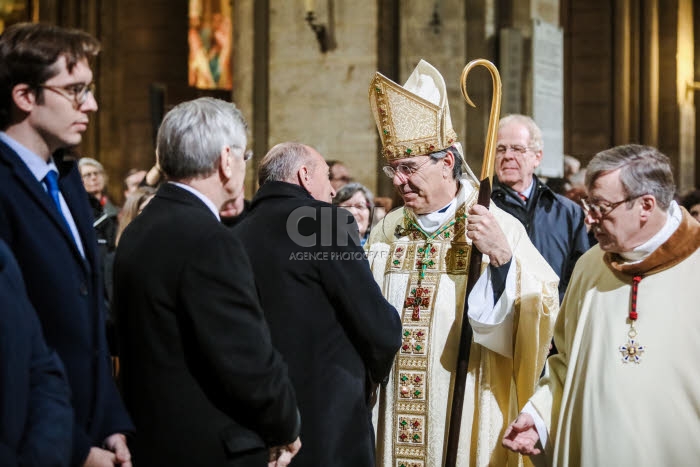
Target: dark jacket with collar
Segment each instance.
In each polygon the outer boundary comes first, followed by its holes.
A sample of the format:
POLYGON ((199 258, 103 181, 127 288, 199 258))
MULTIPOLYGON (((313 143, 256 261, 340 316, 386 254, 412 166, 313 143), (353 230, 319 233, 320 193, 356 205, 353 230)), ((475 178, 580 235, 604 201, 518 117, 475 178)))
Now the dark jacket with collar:
POLYGON ((261 455, 260 466, 267 462, 267 447, 291 443, 299 434, 299 419, 294 391, 281 357, 271 344, 270 334, 257 296, 251 268, 242 246, 229 228, 223 225, 205 203, 192 193, 171 183, 163 184, 143 212, 125 229, 116 253, 114 272, 114 306, 117 314, 124 399, 138 429, 134 445, 136 466, 237 466, 254 451, 261 455))
POLYGON ((16 258, 22 272, 29 298, 39 317, 47 344, 54 348, 64 363, 71 389, 75 417, 72 464, 80 466, 87 456, 91 446, 100 446, 107 435, 132 431, 133 427, 120 398, 111 375, 111 364, 106 345, 102 272, 97 251, 93 221, 86 193, 75 161, 64 158, 59 154, 53 156, 59 172, 59 187, 74 219, 81 238, 86 258, 82 257, 61 215, 42 185, 15 152, 0 141, 0 237, 6 241, 16 258))
POLYGON ((266 182, 254 197, 249 215, 233 230, 243 243, 255 271, 257 289, 271 330, 273 342, 287 361, 298 398, 302 421, 302 449, 291 464, 295 466, 374 466, 374 443, 368 395, 368 381, 381 381, 387 376, 401 342, 401 326, 398 313, 383 297, 371 273, 358 239, 356 222, 348 211, 314 199, 303 187, 283 182, 266 182))
POLYGON ((21 466, 30 467, 58 467, 70 465, 72 442, 73 412, 70 402, 70 391, 60 358, 46 346, 37 316, 27 296, 19 267, 5 242, 0 239, 0 415, 0 465, 7 467, 21 466))
POLYGON ((559 287, 559 297, 561 302, 575 264, 579 257, 589 248, 589 244, 583 210, 574 202, 563 196, 556 194, 535 176, 533 176, 533 189, 530 197, 526 203, 510 188, 502 184, 494 177, 492 199, 497 206, 514 216, 523 224, 533 244, 560 278, 559 287))

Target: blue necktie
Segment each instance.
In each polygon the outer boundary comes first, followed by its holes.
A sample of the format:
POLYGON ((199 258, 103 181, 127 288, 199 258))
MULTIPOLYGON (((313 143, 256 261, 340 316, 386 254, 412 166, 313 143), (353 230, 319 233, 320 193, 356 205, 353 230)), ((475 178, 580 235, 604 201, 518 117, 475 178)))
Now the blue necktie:
POLYGON ((58 175, 56 171, 51 170, 45 175, 44 181, 48 189, 48 193, 49 193, 60 215, 63 220, 66 227, 69 227, 68 223, 63 213, 61 206, 59 195, 58 179, 58 175))

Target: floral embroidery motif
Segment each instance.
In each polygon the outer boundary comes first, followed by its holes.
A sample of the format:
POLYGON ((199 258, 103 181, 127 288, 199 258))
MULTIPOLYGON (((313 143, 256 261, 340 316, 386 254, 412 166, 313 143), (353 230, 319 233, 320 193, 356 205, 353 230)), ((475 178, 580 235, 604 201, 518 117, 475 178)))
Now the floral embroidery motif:
POLYGON ((406 326, 403 331, 403 339, 400 351, 402 355, 418 355, 422 356, 426 354, 427 344, 427 328, 419 327, 418 328, 406 326))
POLYGON ((393 253, 389 256, 389 268, 392 270, 399 270, 403 267, 404 261, 406 257, 408 246, 404 244, 399 244, 394 247, 393 253))
POLYGON ((455 274, 466 274, 468 270, 471 252, 471 244, 464 242, 452 242, 452 248, 446 253, 447 271, 455 274))
POLYGON ((401 399, 420 400, 425 400, 425 372, 399 372, 399 396, 401 399))
POLYGON ((419 416, 400 416, 398 420, 397 442, 402 443, 419 444, 423 444, 424 438, 424 418, 419 416))

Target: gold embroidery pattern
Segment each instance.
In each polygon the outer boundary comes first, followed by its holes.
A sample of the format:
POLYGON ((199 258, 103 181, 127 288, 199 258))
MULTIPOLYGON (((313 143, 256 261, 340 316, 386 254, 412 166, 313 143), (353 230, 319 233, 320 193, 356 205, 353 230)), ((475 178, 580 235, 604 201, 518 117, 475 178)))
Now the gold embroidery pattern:
POLYGON ((403 225, 398 225, 395 234, 402 240, 391 244, 387 267, 388 273, 410 273, 402 309, 403 339, 394 367, 395 399, 393 418, 395 433, 393 444, 393 458, 395 467, 424 467, 427 460, 426 438, 428 431, 425 421, 429 419, 428 404, 429 397, 427 382, 431 349, 430 342, 431 327, 439 279, 443 273, 465 275, 468 269, 472 243, 466 237, 466 209, 476 201, 476 191, 465 203, 458 207, 454 218, 430 235, 420 229, 412 214, 406 210, 403 225))
POLYGON ((403 340, 399 355, 425 355, 425 350, 427 346, 427 335, 428 329, 424 327, 418 327, 404 326, 403 335, 403 340))
POLYGON ((425 464, 421 461, 410 460, 406 459, 397 459, 396 463, 396 467, 424 467, 425 464))
POLYGON ((442 243, 430 243, 417 248, 417 253, 414 260, 414 269, 421 270, 425 264, 427 272, 434 272, 438 269, 441 257, 440 252, 443 245, 442 243))
POLYGON ((452 246, 445 256, 446 266, 447 272, 453 274, 467 274, 471 255, 471 243, 463 242, 453 242, 452 246))
POLYGON ((399 423, 398 436, 397 443, 406 443, 412 445, 424 445, 424 433, 425 419, 421 416, 399 416, 399 423))
MULTIPOLYGON (((371 108, 383 147, 384 156, 389 160, 411 157, 430 153, 448 148, 458 139, 452 125, 446 101, 441 108, 397 84, 377 72, 369 87, 368 94, 371 108)), ((442 92, 446 92, 444 82, 440 76, 442 92)))
POLYGON ((421 271, 424 263, 426 264, 426 273, 441 273, 465 275, 468 270, 472 246, 470 242, 432 243, 428 250, 423 241, 419 242, 407 242, 392 244, 388 259, 387 272, 421 271))
POLYGON ((394 375, 396 386, 394 420, 395 427, 394 458, 399 466, 400 462, 417 463, 422 466, 426 459, 426 447, 424 441, 428 431, 424 421, 428 418, 426 399, 428 395, 426 381, 430 350, 429 336, 439 275, 435 273, 423 274, 422 279, 420 270, 413 270, 409 279, 402 315, 403 331, 403 340, 395 366, 394 375))
POLYGON ((425 372, 417 372, 413 373, 409 372, 399 372, 400 396, 402 399, 422 401, 425 401, 425 372))
POLYGON ((387 269, 390 270, 402 270, 407 254, 409 247, 409 243, 397 243, 392 245, 392 251, 388 258, 389 263, 387 269))
POLYGON ((434 296, 434 286, 423 286, 419 283, 409 289, 410 290, 409 295, 405 300, 404 305, 404 312, 411 311, 411 319, 414 321, 420 321, 421 311, 427 311, 430 309, 432 297, 434 296))

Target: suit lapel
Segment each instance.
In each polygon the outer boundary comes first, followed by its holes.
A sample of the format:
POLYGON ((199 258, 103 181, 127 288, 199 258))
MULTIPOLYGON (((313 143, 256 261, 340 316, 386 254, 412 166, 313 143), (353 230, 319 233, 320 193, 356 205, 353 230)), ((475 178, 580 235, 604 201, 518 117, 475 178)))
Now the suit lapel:
MULTIPOLYGON (((71 183, 67 183, 69 173, 61 173, 59 180, 59 185, 65 201, 69 208, 81 239, 86 257, 90 264, 94 264, 94 259, 95 249, 90 247, 90 243, 94 241, 93 236, 88 234, 93 231, 91 216, 84 216, 79 214, 85 211, 85 205, 87 196, 82 184, 71 183)), ((75 248, 75 252, 80 256, 80 253, 71 235, 71 242, 75 248)))
MULTIPOLYGON (((41 182, 37 180, 27 166, 13 150, 0 140, 0 156, 6 163, 12 167, 16 179, 18 183, 43 211, 55 226, 61 233, 81 262, 84 262, 73 237, 67 226, 65 221, 53 203, 41 182)), ((72 213, 76 212, 63 189, 64 185, 59 181, 62 193, 72 213)), ((74 215, 74 219, 80 232, 81 228, 78 224, 78 216, 74 215)), ((89 250, 85 244, 85 240, 83 240, 85 251, 89 250)))

